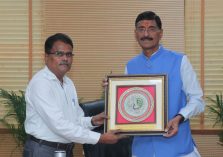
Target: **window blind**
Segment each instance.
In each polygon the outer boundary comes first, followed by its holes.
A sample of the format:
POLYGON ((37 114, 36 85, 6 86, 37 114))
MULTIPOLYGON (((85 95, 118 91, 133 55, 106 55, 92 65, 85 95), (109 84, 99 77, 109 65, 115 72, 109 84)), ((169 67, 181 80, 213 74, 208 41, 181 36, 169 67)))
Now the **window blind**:
POLYGON ((134 22, 137 15, 142 11, 151 10, 157 13, 163 21, 164 33, 162 44, 168 48, 180 51, 184 51, 184 0, 172 0, 168 1, 164 0, 150 1, 140 1, 136 0, 130 1, 119 1, 115 0, 109 1, 92 1, 66 0, 62 1, 58 0, 52 1, 46 0, 42 2, 44 7, 43 13, 44 19, 44 33, 45 37, 58 32, 66 33, 71 36, 74 41, 74 51, 75 55, 72 69, 69 74, 76 86, 79 97, 84 101, 88 101, 98 99, 101 97, 102 93, 101 81, 106 75, 111 73, 116 74, 123 74, 125 65, 128 60, 134 56, 140 53, 141 50, 138 45, 134 37, 134 22))
MULTIPOLYGON (((42 28, 41 5, 40 1, 34 1, 32 4, 33 6, 29 8, 29 3, 25 0, 16 1, 14 0, 2 0, 0 3, 0 48, 1 46, 0 53, 0 88, 4 88, 3 89, 17 92, 19 90, 25 90, 26 87, 29 80, 29 76, 33 74, 36 70, 42 64, 43 58, 39 59, 42 53, 41 36, 42 28), (29 29, 33 30, 32 31, 32 39, 30 39, 29 29), (32 61, 32 68, 30 71, 29 61, 32 61), (29 58, 29 53, 33 53, 32 58, 29 58), (30 43, 32 47, 31 52, 29 49, 30 43), (33 41, 31 44, 29 41, 33 41), (30 17, 32 17, 30 22, 30 17), (29 12, 31 15, 29 16, 29 12)), ((1 112, 1 117, 5 113, 5 109, 1 104, 0 108, 1 112)))
MULTIPOLYGON (((223 33, 221 29, 223 25, 222 18, 223 14, 221 10, 221 5, 222 7, 223 2, 219 0, 209 1, 203 1, 205 5, 204 6, 205 11, 203 16, 201 13, 201 1, 187 0, 185 3, 185 50, 191 61, 197 73, 200 80, 203 79, 204 83, 204 94, 205 94, 204 98, 207 105, 211 105, 209 101, 207 101, 207 97, 215 98, 215 95, 220 93, 223 89, 223 55, 221 51, 222 47, 223 33), (201 35, 203 33, 204 39, 204 64, 202 69, 201 64, 201 48, 202 50, 201 43, 202 38, 201 35), (202 32, 201 27, 201 19, 204 15, 204 32, 202 32), (201 71, 204 70, 204 77, 202 78, 200 77, 201 71)), ((211 117, 214 116, 209 113, 206 107, 204 115, 204 129, 212 129, 214 122, 211 117)), ((200 128, 200 121, 198 116, 192 120, 192 124, 193 128, 200 128)))

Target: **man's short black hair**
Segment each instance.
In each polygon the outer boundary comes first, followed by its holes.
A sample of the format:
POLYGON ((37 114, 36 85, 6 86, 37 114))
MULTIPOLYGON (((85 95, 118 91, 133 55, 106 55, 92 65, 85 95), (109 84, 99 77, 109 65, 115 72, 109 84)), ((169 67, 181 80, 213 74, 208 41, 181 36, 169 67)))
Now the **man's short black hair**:
POLYGON ((144 20, 155 20, 157 25, 159 29, 162 29, 162 23, 160 17, 153 12, 151 11, 147 11, 140 13, 137 17, 135 21, 135 27, 137 27, 138 22, 144 20))
POLYGON ((68 35, 61 33, 57 33, 47 38, 45 42, 45 53, 48 54, 49 54, 53 46, 53 44, 57 41, 61 41, 67 44, 69 44, 73 49, 73 44, 72 40, 68 35))

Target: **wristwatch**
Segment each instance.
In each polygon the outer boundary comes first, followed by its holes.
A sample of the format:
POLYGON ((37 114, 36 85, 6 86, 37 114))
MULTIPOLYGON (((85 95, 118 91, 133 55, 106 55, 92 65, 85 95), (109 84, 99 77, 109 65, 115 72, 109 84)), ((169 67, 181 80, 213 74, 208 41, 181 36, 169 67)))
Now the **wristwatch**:
POLYGON ((181 116, 181 118, 179 123, 185 122, 184 121, 185 119, 183 115, 182 114, 178 114, 175 116, 179 116, 177 115, 181 116))

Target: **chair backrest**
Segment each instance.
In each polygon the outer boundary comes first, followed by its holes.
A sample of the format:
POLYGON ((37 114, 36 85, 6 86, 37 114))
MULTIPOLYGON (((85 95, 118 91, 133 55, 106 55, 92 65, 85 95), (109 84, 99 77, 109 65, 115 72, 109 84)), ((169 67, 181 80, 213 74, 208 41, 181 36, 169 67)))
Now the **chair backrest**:
MULTIPOLYGON (((131 157, 131 151, 132 137, 128 137, 130 138, 123 139, 118 142, 115 144, 102 144, 98 143, 94 145, 88 144, 84 144, 83 146, 85 157, 131 157)), ((94 101, 82 103, 79 104, 82 108, 85 114, 85 116, 93 116, 100 113, 104 111, 105 105, 104 100, 98 100, 94 101)), ((102 133, 104 132, 104 127, 102 126, 96 128, 92 131, 94 131, 102 133)))
POLYGON ((84 111, 86 117, 87 116, 93 116, 100 113, 104 111, 104 107, 105 105, 104 100, 100 99, 98 100, 93 101, 82 103, 80 103, 80 105, 84 111))

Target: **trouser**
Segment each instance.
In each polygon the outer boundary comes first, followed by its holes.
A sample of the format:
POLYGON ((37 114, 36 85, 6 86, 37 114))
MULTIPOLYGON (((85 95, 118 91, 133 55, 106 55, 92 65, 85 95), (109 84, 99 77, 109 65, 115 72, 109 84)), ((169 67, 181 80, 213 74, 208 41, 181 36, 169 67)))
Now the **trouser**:
MULTIPOLYGON (((49 147, 51 146, 44 145, 40 143, 38 143, 30 139, 27 139, 27 140, 24 147, 23 157, 54 157, 54 152, 58 150, 57 148, 49 147)), ((66 152, 66 157, 73 157, 73 146, 72 146, 70 147, 69 147, 65 150, 66 152)))

